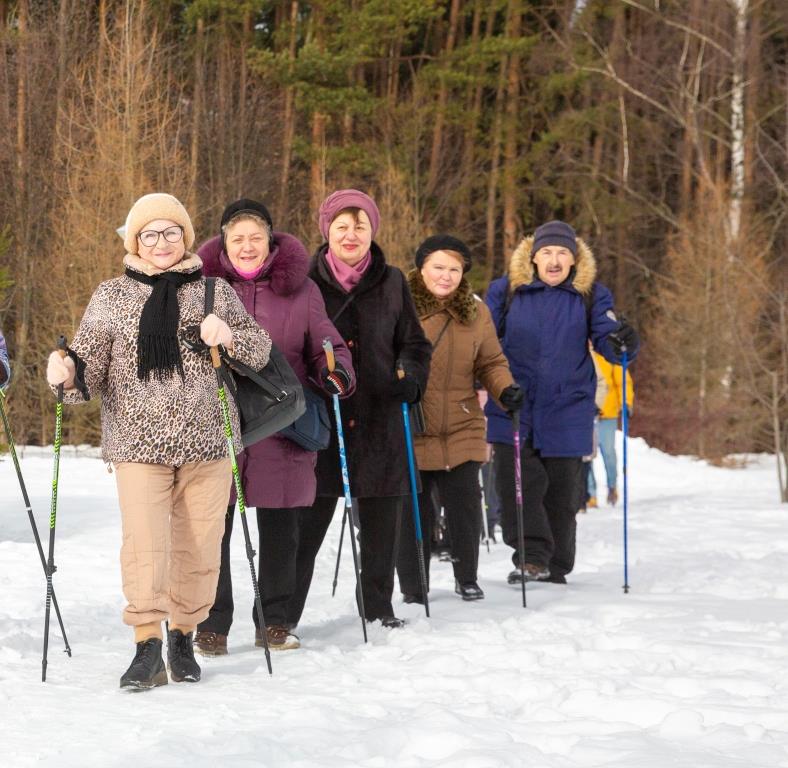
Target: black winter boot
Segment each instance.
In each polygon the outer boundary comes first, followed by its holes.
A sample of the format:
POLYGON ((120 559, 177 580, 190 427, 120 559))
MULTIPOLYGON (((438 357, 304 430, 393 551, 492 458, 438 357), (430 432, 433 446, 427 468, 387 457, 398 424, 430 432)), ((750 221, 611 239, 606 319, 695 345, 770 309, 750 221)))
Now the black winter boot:
POLYGON ((166 669, 162 657, 162 640, 158 638, 152 638, 136 644, 136 654, 130 666, 120 679, 120 688, 131 690, 144 690, 167 684, 168 682, 166 669))
POLYGON ((201 678, 201 669, 194 657, 193 644, 193 632, 184 635, 181 630, 168 630, 168 665, 172 682, 198 682, 201 678))

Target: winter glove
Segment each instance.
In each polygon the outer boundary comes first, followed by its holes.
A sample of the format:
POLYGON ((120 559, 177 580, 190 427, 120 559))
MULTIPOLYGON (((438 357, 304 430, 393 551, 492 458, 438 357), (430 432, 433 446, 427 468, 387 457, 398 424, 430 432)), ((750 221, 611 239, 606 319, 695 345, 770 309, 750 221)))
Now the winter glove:
POLYGON ((53 386, 63 385, 64 389, 73 389, 75 380, 76 370, 74 362, 70 357, 61 357, 60 351, 54 351, 49 356, 47 364, 46 378, 48 383, 53 386))
POLYGON ((211 313, 206 316, 200 325, 200 336, 204 343, 210 347, 222 345, 228 348, 232 347, 232 332, 229 326, 215 314, 211 313))
POLYGON ((321 371, 320 377, 324 388, 329 394, 343 396, 349 391, 351 382, 349 373, 340 362, 336 361, 335 366, 333 371, 329 372, 328 368, 324 366, 321 371))
POLYGON ((508 412, 513 412, 519 410, 522 405, 523 399, 523 392, 519 385, 515 383, 506 387, 501 393, 499 397, 500 402, 508 412))
POLYGON ((414 377, 406 373, 403 378, 395 380, 391 388, 391 395, 393 399, 411 404, 415 403, 419 400, 420 394, 420 388, 418 383, 414 377))
POLYGON ((621 357, 624 350, 631 352, 635 350, 639 342, 639 338, 637 332, 622 316, 619 327, 616 331, 609 334, 608 338, 613 349, 617 356, 621 357))

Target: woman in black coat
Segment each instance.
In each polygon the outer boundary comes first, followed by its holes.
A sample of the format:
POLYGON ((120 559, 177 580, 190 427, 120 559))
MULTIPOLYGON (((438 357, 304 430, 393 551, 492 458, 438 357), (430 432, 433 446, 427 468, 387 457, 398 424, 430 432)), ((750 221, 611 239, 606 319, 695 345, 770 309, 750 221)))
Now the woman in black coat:
MULTIPOLYGON (((386 263, 383 252, 373 239, 379 224, 379 212, 373 200, 358 190, 339 190, 328 197, 320 207, 319 226, 326 241, 315 254, 309 275, 322 292, 328 315, 350 349, 357 378, 356 391, 341 404, 351 495, 357 500, 360 526, 361 578, 366 617, 389 627, 400 627, 404 622, 395 618, 391 600, 402 501, 410 490, 401 407, 401 402, 417 403, 426 387, 432 347, 422 331, 404 275, 386 263), (397 361, 403 362, 405 378, 397 378, 397 361)), ((331 445, 317 456, 317 498, 310 509, 305 510, 297 565, 297 591, 290 603, 288 619, 293 626, 299 622, 311 581, 315 559, 343 490, 335 430, 331 445)))

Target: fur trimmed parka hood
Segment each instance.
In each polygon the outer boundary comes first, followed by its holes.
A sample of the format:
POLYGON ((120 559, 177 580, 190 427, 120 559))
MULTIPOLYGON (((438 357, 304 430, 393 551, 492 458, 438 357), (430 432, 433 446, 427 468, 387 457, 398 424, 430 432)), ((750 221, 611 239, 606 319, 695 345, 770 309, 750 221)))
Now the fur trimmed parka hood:
POLYGON ((418 315, 421 320, 443 310, 448 311, 456 321, 464 325, 471 325, 477 316, 479 303, 474 296, 472 289, 468 281, 463 277, 458 287, 447 302, 443 302, 433 295, 425 285, 421 271, 417 268, 413 268, 406 276, 418 315))
MULTIPOLYGON (((509 289, 512 293, 520 286, 529 285, 538 279, 532 257, 532 251, 534 239, 532 234, 523 239, 513 252, 510 261, 508 271, 509 289)), ((597 273, 596 263, 592 250, 583 239, 578 237, 577 242, 578 252, 570 276, 571 284, 580 295, 587 295, 592 289, 597 273)))

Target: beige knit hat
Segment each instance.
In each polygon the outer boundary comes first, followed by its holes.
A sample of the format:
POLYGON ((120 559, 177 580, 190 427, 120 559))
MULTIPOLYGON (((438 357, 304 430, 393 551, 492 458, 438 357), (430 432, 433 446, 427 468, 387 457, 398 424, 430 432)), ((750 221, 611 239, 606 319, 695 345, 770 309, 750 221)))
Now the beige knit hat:
POLYGON ((124 245, 128 254, 138 254, 139 245, 137 236, 145 225, 157 219, 165 219, 173 221, 183 227, 185 249, 189 250, 193 245, 195 237, 193 226, 185 207, 172 195, 164 193, 151 193, 141 197, 134 203, 127 216, 125 227, 124 245))

